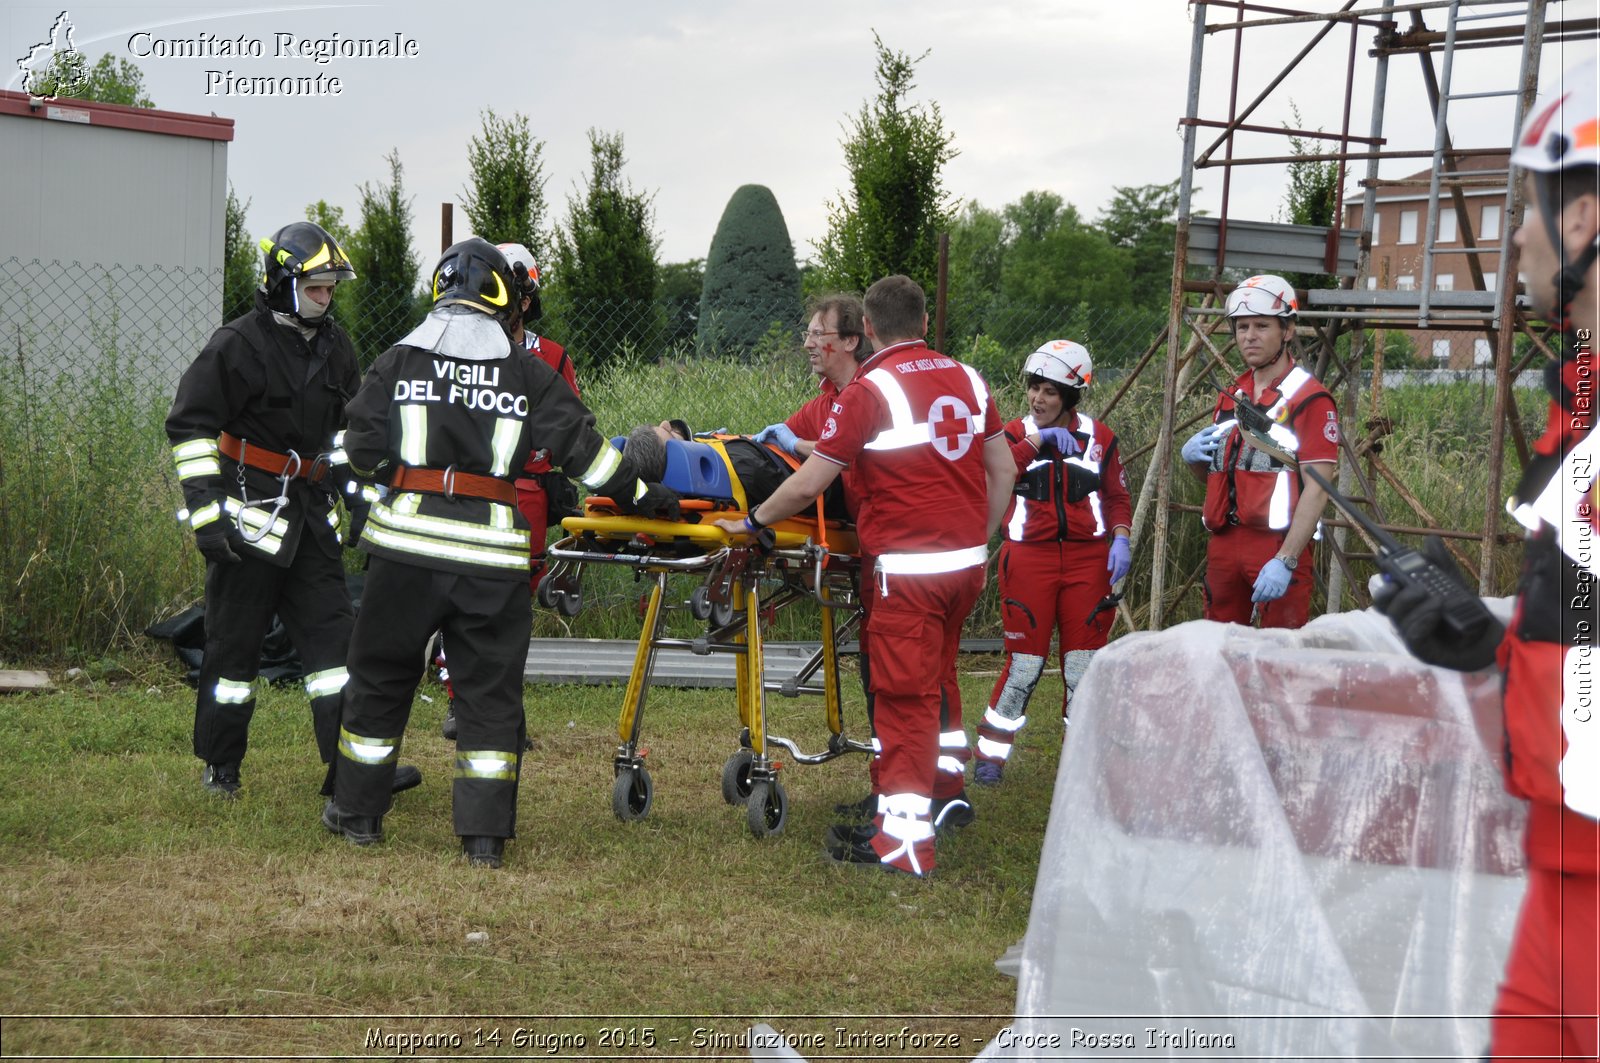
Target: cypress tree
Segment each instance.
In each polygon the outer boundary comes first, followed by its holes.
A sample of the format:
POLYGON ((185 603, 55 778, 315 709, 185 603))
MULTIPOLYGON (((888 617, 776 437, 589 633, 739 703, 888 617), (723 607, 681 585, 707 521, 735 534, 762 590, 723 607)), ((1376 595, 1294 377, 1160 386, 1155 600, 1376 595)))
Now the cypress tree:
POLYGON ((801 283, 794 250, 781 210, 772 192, 763 185, 745 184, 735 191, 722 214, 707 257, 701 294, 698 340, 702 350, 748 353, 775 322, 786 324, 796 321, 801 310, 801 283))

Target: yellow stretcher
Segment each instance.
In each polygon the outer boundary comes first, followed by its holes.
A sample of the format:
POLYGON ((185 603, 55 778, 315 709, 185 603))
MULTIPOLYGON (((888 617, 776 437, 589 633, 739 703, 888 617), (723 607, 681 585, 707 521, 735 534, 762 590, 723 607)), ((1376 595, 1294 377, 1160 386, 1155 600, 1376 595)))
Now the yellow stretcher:
MULTIPOLYGON (((623 514, 606 498, 588 498, 583 515, 562 520, 565 536, 548 549, 549 565, 536 593, 540 604, 574 616, 581 607, 581 578, 587 565, 623 564, 651 580, 634 661, 620 710, 612 798, 613 812, 623 821, 644 820, 653 804, 653 782, 645 763, 649 751, 640 744, 645 702, 659 649, 680 647, 699 655, 734 654, 740 726, 739 746, 721 770, 722 795, 730 805, 745 805, 747 826, 757 838, 780 834, 786 822, 788 801, 772 751, 781 746, 797 764, 819 764, 849 752, 871 752, 871 745, 844 736, 837 654, 859 625, 859 555, 854 529, 817 509, 773 525, 759 542, 743 535, 730 535, 711 522, 717 518, 743 518, 746 508, 741 485, 724 477, 721 498, 684 498, 682 520, 668 521, 623 514), (792 678, 779 681, 766 678, 762 631, 780 611, 804 601, 820 605, 820 647, 792 678), (767 693, 792 697, 821 694, 825 700, 828 737, 825 751, 808 755, 794 740, 767 732, 767 693), (662 637, 667 612, 684 608, 708 628, 693 640, 662 637), (686 573, 698 581, 686 600, 668 600, 669 579, 686 573)), ((710 444, 724 462, 727 454, 714 439, 710 444)))

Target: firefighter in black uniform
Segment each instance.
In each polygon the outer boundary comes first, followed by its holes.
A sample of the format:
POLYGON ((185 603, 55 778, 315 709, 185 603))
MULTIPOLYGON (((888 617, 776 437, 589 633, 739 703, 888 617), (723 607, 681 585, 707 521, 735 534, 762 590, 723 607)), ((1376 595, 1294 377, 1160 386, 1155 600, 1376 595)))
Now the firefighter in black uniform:
POLYGON ((429 638, 441 629, 450 648, 458 729, 453 788, 454 827, 470 863, 500 867, 505 841, 514 835, 516 793, 525 729, 521 683, 531 628, 528 523, 518 510, 514 483, 534 449, 545 448, 558 469, 639 513, 676 516, 676 497, 660 486, 640 484, 629 462, 595 429, 593 416, 564 380, 542 361, 513 352, 509 336, 520 313, 520 279, 501 251, 486 241, 474 237, 446 249, 433 276, 434 309, 420 326, 379 357, 349 407, 345 448, 352 470, 387 488, 371 509, 359 544, 372 558, 348 657, 350 678, 339 742, 338 791, 323 811, 322 825, 361 846, 381 840, 398 755, 429 638))
MULTIPOLYGON (((222 797, 237 797, 253 708, 261 645, 276 612, 302 661, 319 752, 329 768, 322 792, 330 794, 353 613, 342 567, 332 460, 345 406, 360 382, 351 339, 327 314, 334 285, 356 276, 347 257, 330 235, 313 223, 297 221, 264 240, 265 274, 252 311, 221 326, 182 376, 165 425, 198 548, 206 559, 206 638, 198 691, 193 749, 205 763, 203 786, 222 797)), ((421 781, 414 767, 397 778, 402 788, 421 781)))

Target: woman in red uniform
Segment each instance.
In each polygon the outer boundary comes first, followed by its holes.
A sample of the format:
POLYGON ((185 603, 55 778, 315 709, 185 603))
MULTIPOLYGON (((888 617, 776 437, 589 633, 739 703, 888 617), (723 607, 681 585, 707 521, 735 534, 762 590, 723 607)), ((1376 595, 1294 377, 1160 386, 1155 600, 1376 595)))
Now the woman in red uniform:
POLYGON ((1058 631, 1064 689, 1062 712, 1065 721, 1070 694, 1094 650, 1105 645, 1115 610, 1095 610, 1130 567, 1131 500, 1114 432, 1077 408, 1092 379, 1092 359, 1083 345, 1055 339, 1032 353, 1025 364, 1029 413, 1004 427, 1018 470, 1016 494, 1002 527, 999 580, 1003 608, 1006 660, 979 728, 974 782, 985 785, 998 784, 1048 654, 1052 634, 1058 631))

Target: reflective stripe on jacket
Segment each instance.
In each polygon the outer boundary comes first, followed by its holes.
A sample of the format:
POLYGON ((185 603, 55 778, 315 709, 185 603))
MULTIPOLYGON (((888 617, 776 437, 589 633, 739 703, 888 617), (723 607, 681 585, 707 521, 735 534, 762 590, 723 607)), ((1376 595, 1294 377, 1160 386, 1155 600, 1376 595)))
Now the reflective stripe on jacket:
MULTIPOLYGON (((521 473, 534 449, 547 449, 556 467, 594 488, 606 482, 622 466, 621 454, 595 429, 594 418, 568 384, 542 361, 520 350, 486 361, 455 359, 417 347, 396 345, 379 357, 350 406, 345 448, 353 468, 369 474, 392 464, 454 471, 508 480, 521 473)), ((493 578, 527 579, 530 531, 517 507, 489 499, 400 490, 374 503, 361 539, 362 548, 375 555, 431 568, 493 578)))
MULTIPOLYGON (((1301 489, 1298 473, 1262 450, 1253 447, 1236 423, 1213 457, 1210 467, 1202 516, 1205 527, 1214 532, 1233 524, 1277 531, 1288 530, 1301 489)), ((1299 415, 1309 401, 1328 394, 1309 372, 1297 365, 1292 368, 1278 385, 1278 397, 1267 412, 1275 422, 1286 424, 1295 432, 1320 430, 1318 426, 1302 424, 1299 415)), ((1219 424, 1228 419, 1224 415, 1235 406, 1232 400, 1223 398, 1214 420, 1219 424)))
POLYGON ((1131 525, 1132 505, 1115 434, 1107 426, 1079 411, 1071 428, 1084 450, 1078 459, 1068 459, 1034 450, 1025 437, 1039 429, 1031 415, 1009 423, 1005 429, 1020 476, 1042 481, 1047 495, 1043 500, 1019 496, 1014 498, 1002 526, 1004 537, 1011 541, 1055 541, 1107 539, 1113 527, 1131 525), (1101 476, 1101 487, 1079 502, 1066 502, 1066 464, 1070 461, 1101 476))
POLYGON ((181 377, 165 425, 190 524, 197 529, 219 519, 243 518, 245 541, 234 546, 284 567, 292 562, 304 534, 329 556, 339 555, 335 499, 339 487, 330 481, 315 484, 292 478, 286 488, 280 478, 259 468, 241 467, 218 450, 218 439, 223 431, 262 449, 298 456, 308 468, 318 455, 335 450, 334 436, 342 424, 346 404, 361 382, 351 341, 337 323, 329 319, 308 341, 295 329, 279 324, 258 292, 255 309, 219 327, 181 377), (280 495, 288 499, 277 511, 270 531, 255 543, 247 540, 264 526, 280 495))

